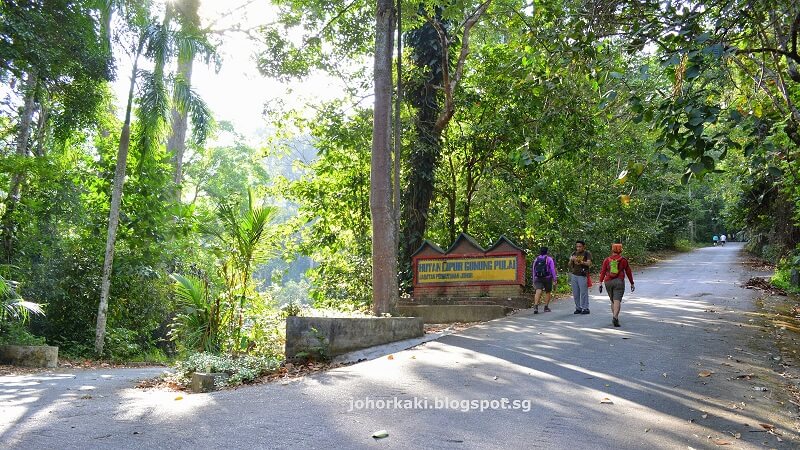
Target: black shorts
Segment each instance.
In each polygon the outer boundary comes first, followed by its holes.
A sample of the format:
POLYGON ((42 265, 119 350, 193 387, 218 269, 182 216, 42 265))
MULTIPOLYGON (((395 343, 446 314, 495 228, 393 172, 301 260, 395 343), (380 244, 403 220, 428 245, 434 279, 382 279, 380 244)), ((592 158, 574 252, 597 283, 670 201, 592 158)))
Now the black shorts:
POLYGON ((533 283, 536 290, 543 290, 548 293, 552 292, 553 284, 553 280, 549 278, 545 279, 535 279, 533 283))

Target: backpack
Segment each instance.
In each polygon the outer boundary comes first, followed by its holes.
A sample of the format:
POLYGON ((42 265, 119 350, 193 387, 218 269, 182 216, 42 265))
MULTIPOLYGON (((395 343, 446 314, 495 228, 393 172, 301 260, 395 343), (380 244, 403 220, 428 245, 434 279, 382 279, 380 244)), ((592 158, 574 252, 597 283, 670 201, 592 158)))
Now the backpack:
POLYGON ((538 256, 534 263, 533 271, 536 278, 547 278, 550 276, 549 271, 547 265, 547 256, 538 256))
POLYGON ((611 259, 609 265, 609 272, 613 275, 617 275, 619 272, 619 259, 611 259))
POLYGON ((609 257, 609 269, 608 273, 613 276, 609 278, 616 278, 620 274, 622 267, 621 263, 624 258, 622 257, 616 259, 609 257))

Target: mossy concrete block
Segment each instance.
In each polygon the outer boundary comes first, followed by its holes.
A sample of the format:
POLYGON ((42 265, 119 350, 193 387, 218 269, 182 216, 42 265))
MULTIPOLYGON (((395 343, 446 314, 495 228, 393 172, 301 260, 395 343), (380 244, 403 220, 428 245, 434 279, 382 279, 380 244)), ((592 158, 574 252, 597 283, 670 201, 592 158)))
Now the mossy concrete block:
POLYGON ((12 345, 2 345, 0 348, 0 363, 24 367, 32 367, 53 368, 57 367, 58 357, 58 347, 54 346, 34 346, 12 345))
POLYGON ((331 318, 315 317, 288 317, 286 324, 286 333, 285 356, 290 360, 296 358, 298 354, 305 353, 326 357, 330 357, 365 348, 397 341, 424 336, 423 323, 421 319, 404 317, 331 318))
POLYGON ((214 391, 217 383, 224 382, 230 376, 226 373, 200 373, 196 372, 192 374, 191 381, 191 390, 196 393, 202 393, 214 391))

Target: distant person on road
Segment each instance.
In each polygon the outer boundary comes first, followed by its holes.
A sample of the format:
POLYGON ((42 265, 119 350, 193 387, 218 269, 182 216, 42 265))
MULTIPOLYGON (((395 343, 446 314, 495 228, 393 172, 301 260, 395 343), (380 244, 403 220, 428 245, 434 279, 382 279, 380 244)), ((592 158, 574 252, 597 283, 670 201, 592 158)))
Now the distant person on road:
POLYGON ((590 252, 586 250, 585 241, 579 240, 576 243, 576 250, 571 254, 568 265, 570 272, 570 278, 572 293, 576 308, 573 314, 590 314, 589 306, 588 283, 587 277, 592 264, 592 256, 590 252))
POLYGON ((543 290, 545 293, 544 312, 550 312, 549 304, 551 300, 553 287, 557 285, 557 273, 554 261, 552 257, 548 255, 548 247, 540 247, 540 253, 532 263, 533 283, 535 289, 534 306, 534 315, 539 313, 538 307, 540 303, 543 290))
POLYGON ((720 242, 722 246, 724 246, 726 242, 727 238, 727 236, 723 233, 720 237, 720 242))
POLYGON ((715 235, 714 235, 712 239, 713 241, 713 245, 715 246, 717 245, 719 240, 719 236, 715 235))
POLYGON ((604 280, 606 290, 611 301, 612 319, 612 323, 614 327, 620 327, 619 316, 622 300, 625 290, 625 276, 627 276, 631 286, 631 292, 635 292, 635 286, 630 266, 627 259, 621 256, 624 247, 619 243, 612 244, 611 255, 603 261, 599 277, 600 283, 599 291, 602 293, 604 280))

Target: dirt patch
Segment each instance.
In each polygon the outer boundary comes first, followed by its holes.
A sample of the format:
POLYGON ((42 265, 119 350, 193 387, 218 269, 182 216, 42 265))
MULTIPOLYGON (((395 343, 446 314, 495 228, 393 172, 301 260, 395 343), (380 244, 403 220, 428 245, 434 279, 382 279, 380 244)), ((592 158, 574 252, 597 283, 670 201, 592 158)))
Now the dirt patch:
POLYGON ((755 256, 749 253, 744 253, 742 260, 742 264, 749 269, 753 271, 760 272, 772 272, 776 269, 775 265, 768 261, 761 258, 755 256))
POLYGON ((759 298, 756 302, 763 321, 764 332, 769 333, 780 355, 772 357, 777 364, 779 374, 784 381, 787 395, 790 397, 788 401, 797 407, 800 412, 800 355, 800 298, 793 296, 766 295, 759 298))
POLYGON ((742 286, 747 289, 755 289, 765 291, 767 294, 772 295, 787 296, 787 292, 782 289, 776 287, 772 285, 770 281, 766 278, 762 277, 753 277, 743 284, 742 286))
POLYGON ((28 375, 32 374, 41 373, 51 372, 53 369, 36 368, 20 367, 8 365, 0 365, 0 376, 11 376, 28 375))
POLYGON ((479 324, 484 322, 471 322, 467 323, 455 322, 456 323, 442 324, 424 324, 424 334, 443 332, 441 331, 449 331, 458 332, 479 324))

